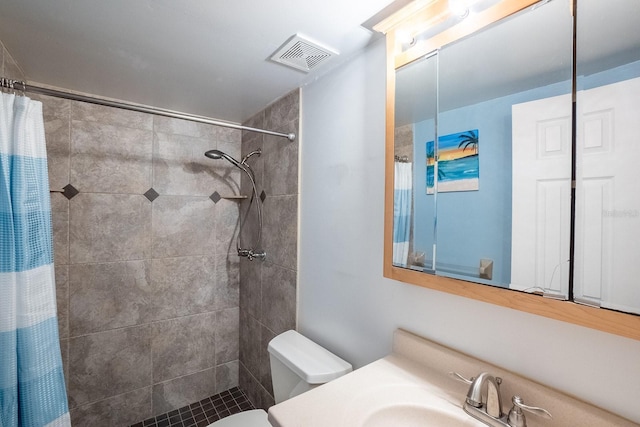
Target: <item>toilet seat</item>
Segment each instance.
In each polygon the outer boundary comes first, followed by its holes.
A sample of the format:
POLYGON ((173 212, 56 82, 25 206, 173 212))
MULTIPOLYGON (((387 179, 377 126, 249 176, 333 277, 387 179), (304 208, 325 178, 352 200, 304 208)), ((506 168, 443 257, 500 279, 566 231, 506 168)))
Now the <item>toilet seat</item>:
POLYGON ((261 409, 256 409, 238 413, 224 418, 211 424, 206 427, 273 427, 267 420, 267 413, 261 409))

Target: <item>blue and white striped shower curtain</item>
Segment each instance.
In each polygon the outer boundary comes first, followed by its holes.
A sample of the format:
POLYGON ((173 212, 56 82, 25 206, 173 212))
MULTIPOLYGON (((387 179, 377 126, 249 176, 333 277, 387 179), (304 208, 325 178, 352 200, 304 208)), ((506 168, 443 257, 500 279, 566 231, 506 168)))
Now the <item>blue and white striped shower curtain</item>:
POLYGON ((0 427, 70 426, 70 423, 58 333, 52 243, 51 215, 45 142, 41 103, 22 96, 0 93, 0 427))
POLYGON ((412 163, 395 162, 394 185, 394 208, 393 243, 393 265, 407 267, 410 239, 412 200, 412 163))

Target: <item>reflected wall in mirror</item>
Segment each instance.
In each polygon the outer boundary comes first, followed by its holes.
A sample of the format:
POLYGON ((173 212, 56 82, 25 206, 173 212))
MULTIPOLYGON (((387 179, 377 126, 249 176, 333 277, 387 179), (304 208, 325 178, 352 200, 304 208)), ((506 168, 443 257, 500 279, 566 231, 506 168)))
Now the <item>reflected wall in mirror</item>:
POLYGON ((428 58, 416 61, 396 71, 396 134, 413 136, 413 184, 414 214, 412 224, 411 254, 408 258, 409 268, 422 268, 422 264, 411 261, 427 253, 426 269, 433 269, 437 274, 496 286, 538 290, 566 295, 568 282, 571 140, 572 19, 568 0, 557 0, 541 6, 528 9, 444 47, 428 58), (556 111, 541 110, 535 118, 530 102, 558 96, 556 111), (546 158, 538 159, 539 152, 527 147, 535 147, 539 121, 543 123, 541 128, 546 158), (538 171, 537 175, 512 173, 520 168, 538 171), (512 233, 527 236, 512 245, 512 233), (537 195, 541 181, 547 194, 537 195), (548 204, 538 203, 536 197, 544 197, 548 204), (547 221, 534 222, 542 213, 547 221), (555 150, 558 143, 561 148, 561 157, 555 150), (482 262, 490 267, 481 271, 482 262), (434 212, 438 223, 434 231, 434 212), (547 29, 542 34, 538 29, 543 26, 547 29), (558 251, 560 237, 564 243, 558 251))
POLYGON ((620 312, 640 314, 640 263, 634 259, 640 252, 640 194, 635 162, 640 156, 640 106, 640 29, 634 17, 640 16, 639 0, 554 0, 537 2, 526 0, 470 1, 469 14, 464 18, 447 13, 445 0, 417 3, 412 12, 380 24, 379 29, 387 34, 389 85, 387 111, 388 171, 396 158, 407 162, 396 162, 398 178, 387 178, 384 276, 626 336, 640 340, 640 317, 620 312), (403 195, 404 203, 395 203, 393 194, 403 195), (400 32, 410 34, 406 41, 400 41, 400 32))
POLYGON ((419 141, 435 141, 435 121, 437 105, 436 91, 437 87, 437 55, 430 55, 396 70, 396 103, 395 148, 394 153, 397 157, 395 162, 394 227, 393 265, 412 268, 421 271, 433 271, 435 231, 435 205, 425 206, 416 204, 420 199, 416 195, 425 191, 426 178, 422 179, 419 174, 426 177, 425 166, 426 159, 424 151, 416 150, 419 141))
POLYGON ((637 139, 640 134, 640 28, 636 20, 640 15, 640 2, 635 0, 579 0, 577 12, 576 175, 576 215, 574 289, 575 301, 628 312, 640 313, 640 263, 637 258, 640 253, 640 173, 637 163, 640 158, 640 144, 637 139))

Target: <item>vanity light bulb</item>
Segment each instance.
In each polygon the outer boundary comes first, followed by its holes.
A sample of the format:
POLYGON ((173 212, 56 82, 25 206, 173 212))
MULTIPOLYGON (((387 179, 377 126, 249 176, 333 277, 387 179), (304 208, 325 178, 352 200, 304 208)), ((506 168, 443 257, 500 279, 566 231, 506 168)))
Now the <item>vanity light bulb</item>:
POLYGON ((448 0, 449 9, 451 13, 464 19, 469 13, 469 8, 466 0, 448 0))
POLYGON ((415 43, 415 39, 409 31, 404 31, 400 30, 402 31, 398 31, 397 36, 396 36, 399 42, 403 45, 412 45, 415 43))

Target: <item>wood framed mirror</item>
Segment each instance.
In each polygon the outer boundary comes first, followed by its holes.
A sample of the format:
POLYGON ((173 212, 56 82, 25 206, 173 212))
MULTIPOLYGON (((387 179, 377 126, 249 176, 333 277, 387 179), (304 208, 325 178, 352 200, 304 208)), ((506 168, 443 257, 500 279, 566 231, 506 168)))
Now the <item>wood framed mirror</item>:
MULTIPOLYGON (((407 226, 399 227, 394 218, 394 194, 399 194, 396 156, 411 158, 418 153, 414 161, 428 167, 428 144, 419 151, 408 151, 402 140, 414 139, 402 130, 400 117, 406 114, 398 104, 396 97, 396 77, 410 74, 408 67, 422 63, 420 72, 413 73, 425 78, 424 87, 429 86, 427 74, 434 73, 434 52, 441 54, 459 41, 484 32, 507 19, 545 5, 546 1, 517 0, 462 2, 468 8, 475 5, 475 9, 454 13, 450 6, 454 1, 433 0, 413 2, 375 27, 387 36, 387 66, 385 224, 384 276, 392 279, 576 324, 630 338, 640 340, 640 316, 616 311, 598 308, 573 301, 573 289, 562 289, 562 283, 568 282, 572 270, 567 259, 575 250, 572 243, 581 240, 569 233, 570 215, 575 216, 575 202, 561 204, 547 211, 554 212, 567 211, 557 215, 558 227, 548 227, 550 233, 558 234, 560 225, 567 228, 562 250, 552 255, 557 258, 544 270, 531 274, 524 268, 520 276, 539 275, 545 283, 557 282, 557 286, 541 287, 533 283, 507 289, 516 275, 511 271, 516 244, 509 242, 508 255, 502 255, 510 265, 506 270, 503 263, 495 263, 505 278, 491 286, 480 285, 486 281, 466 277, 458 271, 451 275, 441 266, 452 265, 444 258, 446 234, 434 231, 433 250, 429 244, 421 246, 412 239, 404 248, 397 238, 398 227, 409 233, 416 231, 407 226), (413 262, 402 264, 402 257, 398 257, 400 247, 414 258, 413 262), (539 288, 540 292, 523 292, 529 288, 539 288), (441 252, 440 263, 435 256, 441 252)), ((554 95, 564 96, 562 108, 568 109, 570 117, 575 108, 576 88, 576 71, 580 63, 573 54, 558 81, 567 82, 566 70, 570 71, 568 89, 566 85, 557 93, 551 93, 545 98, 550 99, 554 95)), ((565 158, 566 175, 556 179, 563 184, 551 189, 556 193, 574 194, 575 174, 571 156, 565 158)), ((570 44, 572 49, 576 11, 579 1, 565 0, 570 28, 570 44)), ((438 216, 438 206, 421 218, 425 230, 437 229, 438 216)), ((478 129, 467 129, 462 125, 460 131, 467 131, 467 146, 474 146, 482 154, 482 142, 478 143, 478 129)), ((428 128, 420 139, 421 143, 439 140, 441 134, 428 128)), ((438 116, 438 105, 443 99, 437 98, 434 111, 421 111, 420 122, 428 121, 432 115, 438 116)), ((411 105, 432 104, 425 96, 414 96, 411 105)), ((446 122, 439 116, 439 125, 433 126, 445 132, 446 122)), ((561 126, 547 131, 550 135, 563 133, 561 126)), ((439 207, 443 218, 451 218, 444 208, 439 207)), ((437 164, 431 175, 438 179, 437 164)), ((420 172, 429 181, 429 170, 420 172)), ((528 47, 523 45, 521 54, 526 55, 528 47)), ((568 150, 575 149, 575 136, 568 150)), ((420 110, 427 110, 432 107, 421 105, 420 110)), ((546 87, 555 83, 551 81, 543 83, 546 87)), ((418 132, 415 125, 410 132, 418 132)), ((531 250, 524 246, 524 254, 531 250)), ((480 129, 480 142, 484 132, 480 129)), ((546 29, 534 28, 543 33, 546 29)), ((411 216, 415 205, 410 206, 411 216)), ((630 43, 640 43, 640 38, 630 43)), ((509 204, 513 195, 509 192, 509 204)), ((563 0, 552 0, 558 4, 563 0)), ((479 167, 483 171, 482 159, 479 167)), ((509 234, 513 231, 509 223, 509 234)), ((447 200, 441 196, 442 203, 447 200)))

